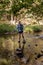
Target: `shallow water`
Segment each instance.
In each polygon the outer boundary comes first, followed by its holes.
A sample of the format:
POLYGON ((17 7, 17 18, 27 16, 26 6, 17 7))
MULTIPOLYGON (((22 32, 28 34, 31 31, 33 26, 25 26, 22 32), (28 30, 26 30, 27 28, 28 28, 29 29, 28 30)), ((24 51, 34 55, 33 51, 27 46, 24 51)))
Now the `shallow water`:
MULTIPOLYGON (((24 47, 24 57, 29 58, 30 57, 30 60, 28 64, 26 64, 26 65, 43 65, 41 64, 41 61, 43 61, 42 55, 40 58, 37 59, 37 61, 35 59, 37 57, 38 54, 43 54, 43 33, 38 34, 40 35, 40 36, 36 36, 36 35, 31 35, 32 34, 24 33, 25 39, 26 39, 26 43, 24 47), (42 38, 40 36, 42 36, 42 38)), ((7 49, 12 52, 16 51, 16 48, 18 48, 19 47, 19 43, 18 43, 18 35, 2 35, 0 36, 0 53, 1 53, 1 50, 7 49)), ((23 62, 22 63, 20 62, 19 58, 16 58, 14 62, 16 62, 18 64, 19 63, 20 65, 25 65, 25 63, 23 62), (17 59, 17 60, 16 59, 17 59)), ((21 47, 24 44, 22 43, 22 38, 21 38, 21 47)), ((12 60, 11 58, 10 60, 12 60)), ((11 64, 12 65, 12 63, 11 64)), ((1 57, 0 57, 1 58, 1 57)), ((13 58, 14 58, 14 57, 13 58)), ((1 62, 1 61, 0 61, 1 62)), ((10 62, 9 62, 10 63, 10 62)), ((42 63, 43 63, 43 62, 42 63)), ((10 65, 10 64, 9 64, 10 65)), ((16 65, 16 64, 15 65, 16 65)))

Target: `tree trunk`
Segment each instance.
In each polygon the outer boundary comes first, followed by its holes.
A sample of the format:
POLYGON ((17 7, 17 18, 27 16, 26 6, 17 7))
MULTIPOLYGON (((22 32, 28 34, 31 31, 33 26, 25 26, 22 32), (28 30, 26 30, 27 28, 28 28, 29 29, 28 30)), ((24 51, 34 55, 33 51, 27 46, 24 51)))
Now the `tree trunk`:
MULTIPOLYGON (((14 20, 13 12, 11 12, 11 19, 10 23, 13 24, 14 20)), ((10 0, 10 8, 12 6, 13 2, 13 0, 10 0)))

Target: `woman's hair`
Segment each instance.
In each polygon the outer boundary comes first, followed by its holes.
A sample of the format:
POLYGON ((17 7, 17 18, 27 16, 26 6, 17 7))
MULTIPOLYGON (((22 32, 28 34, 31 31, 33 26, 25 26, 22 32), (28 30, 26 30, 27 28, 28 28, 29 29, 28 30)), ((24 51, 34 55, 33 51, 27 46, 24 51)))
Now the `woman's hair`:
POLYGON ((21 21, 18 22, 21 23, 21 21))

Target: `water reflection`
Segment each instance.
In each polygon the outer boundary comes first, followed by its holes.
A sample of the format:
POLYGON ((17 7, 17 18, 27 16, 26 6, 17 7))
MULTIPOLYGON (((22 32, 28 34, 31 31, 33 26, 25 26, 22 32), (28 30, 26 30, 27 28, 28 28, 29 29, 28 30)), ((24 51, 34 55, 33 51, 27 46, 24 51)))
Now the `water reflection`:
MULTIPOLYGON (((4 58, 12 60, 12 58, 14 59, 15 58, 14 54, 17 47, 18 49, 18 44, 19 46, 18 41, 18 35, 13 35, 15 34, 11 35, 0 35, 0 58, 3 58, 4 56, 4 58), (12 56, 13 56, 14 57, 12 57, 12 56), (10 57, 10 58, 9 59, 9 57, 10 57)), ((26 35, 28 34, 25 34, 26 44, 25 43, 24 53, 25 57, 27 57, 32 56, 30 58, 32 61, 33 63, 33 59, 37 56, 38 53, 43 54, 42 51, 43 53, 42 49, 43 51, 43 40, 39 38, 35 38, 38 36, 31 35, 34 37, 30 37, 26 35)), ((17 61, 20 62, 18 60, 15 59, 15 63, 17 61)), ((21 46, 22 44, 22 39, 21 41, 21 46)), ((39 60, 38 59, 38 61, 39 61, 39 60)))

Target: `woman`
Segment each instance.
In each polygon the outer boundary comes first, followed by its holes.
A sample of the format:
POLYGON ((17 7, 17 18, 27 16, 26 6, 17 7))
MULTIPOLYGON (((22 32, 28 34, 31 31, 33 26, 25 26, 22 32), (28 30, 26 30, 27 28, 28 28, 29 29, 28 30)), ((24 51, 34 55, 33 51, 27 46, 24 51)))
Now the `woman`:
POLYGON ((23 27, 24 28, 22 23, 21 22, 20 20, 17 26, 19 37, 19 41, 18 41, 20 44, 21 37, 22 35, 23 41, 24 44, 25 42, 23 31, 23 27))

